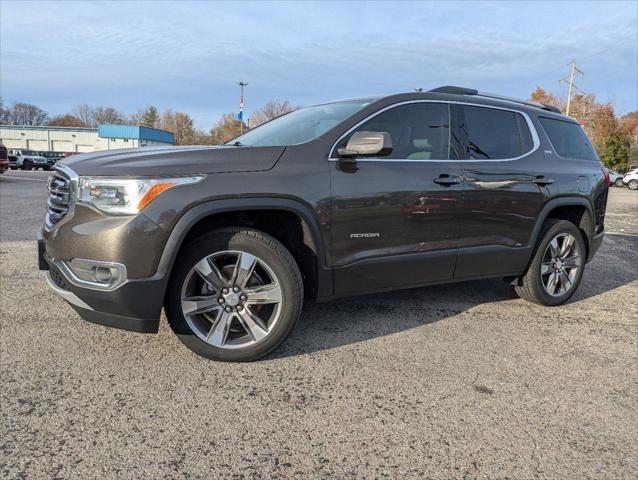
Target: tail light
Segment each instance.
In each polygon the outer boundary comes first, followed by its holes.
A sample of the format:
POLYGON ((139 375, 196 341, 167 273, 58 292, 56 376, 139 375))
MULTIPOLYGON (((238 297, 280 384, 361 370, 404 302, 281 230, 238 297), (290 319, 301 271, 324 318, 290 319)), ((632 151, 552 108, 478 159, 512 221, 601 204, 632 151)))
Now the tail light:
POLYGON ((611 186, 612 183, 609 171, 606 167, 602 167, 602 169, 607 185, 611 186))

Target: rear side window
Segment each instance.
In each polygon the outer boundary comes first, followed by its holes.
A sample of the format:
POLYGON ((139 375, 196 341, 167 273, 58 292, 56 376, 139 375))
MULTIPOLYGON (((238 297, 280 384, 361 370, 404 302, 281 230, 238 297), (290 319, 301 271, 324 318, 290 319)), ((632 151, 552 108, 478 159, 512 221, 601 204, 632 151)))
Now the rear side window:
POLYGON ((527 123, 521 115, 511 111, 483 107, 463 106, 465 120, 461 127, 462 132, 467 139, 467 150, 464 155, 464 159, 508 159, 518 157, 532 150, 533 142, 527 123))
POLYGON ((544 130, 549 138, 554 149, 561 157, 572 158, 585 160, 598 161, 596 153, 585 133, 580 125, 572 122, 540 117, 539 120, 544 130))

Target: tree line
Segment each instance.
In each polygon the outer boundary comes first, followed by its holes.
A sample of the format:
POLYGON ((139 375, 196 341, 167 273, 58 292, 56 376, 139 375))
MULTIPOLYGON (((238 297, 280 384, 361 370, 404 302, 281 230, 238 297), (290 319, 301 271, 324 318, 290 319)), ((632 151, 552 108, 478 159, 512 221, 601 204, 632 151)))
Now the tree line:
MULTIPOLYGON (((188 113, 167 109, 161 112, 153 105, 145 107, 132 114, 124 114, 111 106, 102 106, 94 107, 84 104, 77 105, 68 113, 51 117, 43 110, 35 105, 19 102, 5 108, 0 97, 0 123, 18 125, 41 125, 75 127, 94 127, 99 124, 133 124, 162 129, 174 133, 176 145, 203 144, 218 144, 223 143, 238 135, 241 129, 246 131, 274 118, 299 108, 288 101, 270 101, 253 113, 248 123, 240 123, 235 113, 224 113, 210 130, 196 129, 188 113)), ((570 115, 582 124, 604 164, 608 167, 617 171, 624 171, 630 166, 638 165, 638 111, 634 111, 620 117, 615 113, 613 102, 598 102, 594 94, 578 94, 573 97, 570 103, 570 115)), ((565 98, 555 95, 538 86, 530 95, 531 100, 556 106, 565 114, 567 102, 565 98)))
POLYGON ((173 133, 176 145, 208 144, 213 145, 223 143, 238 135, 242 129, 246 131, 274 118, 299 108, 288 101, 270 101, 254 112, 248 122, 240 122, 234 113, 224 113, 210 130, 196 129, 189 113, 167 109, 161 112, 153 105, 138 109, 135 113, 125 114, 110 106, 101 106, 95 107, 85 104, 76 105, 67 113, 51 117, 47 112, 35 105, 18 101, 9 107, 4 105, 0 97, 0 124, 35 126, 88 127, 95 127, 100 124, 132 124, 165 130, 173 133))

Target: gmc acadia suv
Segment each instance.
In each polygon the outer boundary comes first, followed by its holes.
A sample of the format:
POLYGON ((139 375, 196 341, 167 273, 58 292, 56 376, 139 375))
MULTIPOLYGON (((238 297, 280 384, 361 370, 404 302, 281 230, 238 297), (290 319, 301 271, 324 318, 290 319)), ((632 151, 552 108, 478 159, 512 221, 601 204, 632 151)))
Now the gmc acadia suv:
POLYGON ((456 87, 442 87, 430 91, 342 101, 305 108, 270 121, 220 146, 161 147, 110 151, 79 155, 59 161, 50 180, 47 213, 39 244, 40 269, 46 270, 48 284, 88 321, 140 332, 157 332, 163 306, 172 328, 186 346, 206 358, 229 361, 253 360, 273 350, 286 338, 300 315, 304 299, 323 301, 337 297, 471 279, 500 277, 511 283, 522 298, 545 306, 562 305, 576 292, 586 264, 602 244, 608 188, 607 174, 580 125, 552 107, 456 87))

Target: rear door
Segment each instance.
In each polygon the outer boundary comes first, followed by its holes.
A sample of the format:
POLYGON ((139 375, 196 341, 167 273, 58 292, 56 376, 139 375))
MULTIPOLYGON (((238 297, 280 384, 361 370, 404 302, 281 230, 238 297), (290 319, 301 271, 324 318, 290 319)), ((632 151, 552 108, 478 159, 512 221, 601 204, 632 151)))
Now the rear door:
POLYGON ((458 140, 451 133, 451 107, 448 103, 411 102, 393 106, 377 114, 349 132, 335 146, 330 163, 332 198, 332 260, 336 294, 343 294, 416 285, 452 279, 457 255, 459 230, 458 213, 463 188, 461 164, 458 159, 458 140), (390 155, 374 158, 337 158, 338 147, 344 147, 351 135, 358 131, 388 132, 392 138, 393 150, 390 155))
POLYGON ((517 273, 525 269, 530 253, 530 239, 536 220, 554 186, 548 173, 549 165, 540 148, 540 141, 530 118, 523 112, 501 108, 476 105, 458 105, 459 123, 459 135, 461 139, 465 186, 459 248, 459 257, 455 274, 458 279, 517 273))

